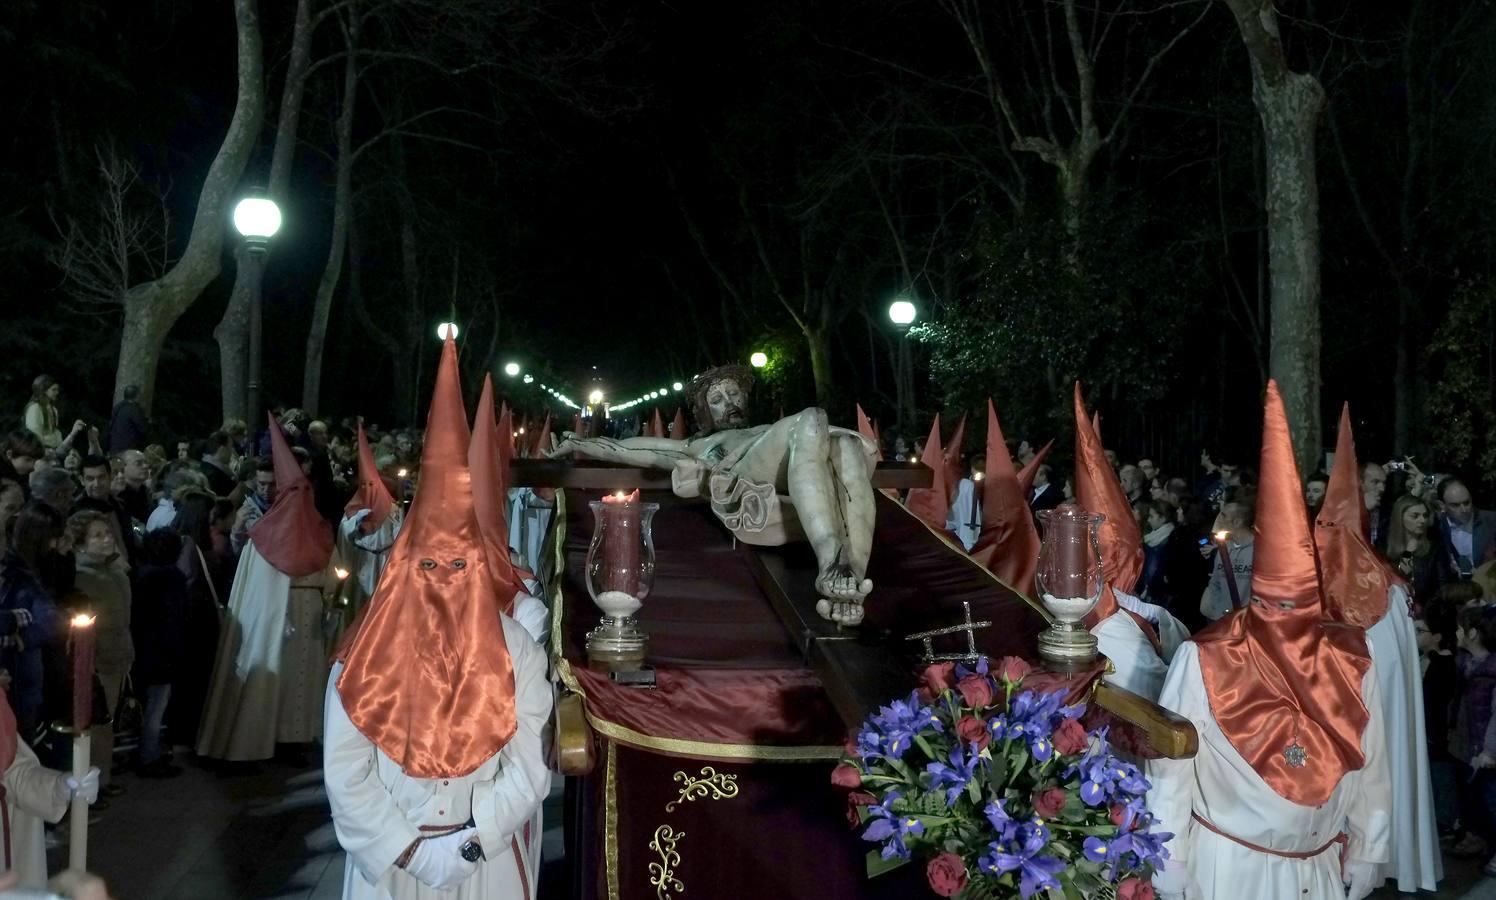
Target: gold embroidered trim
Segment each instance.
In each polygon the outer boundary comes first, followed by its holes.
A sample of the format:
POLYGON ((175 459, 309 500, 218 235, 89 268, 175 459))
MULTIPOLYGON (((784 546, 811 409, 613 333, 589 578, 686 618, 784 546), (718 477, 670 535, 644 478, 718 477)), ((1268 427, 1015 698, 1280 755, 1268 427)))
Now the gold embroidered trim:
POLYGON ((840 759, 843 751, 841 746, 812 745, 798 746, 766 746, 725 743, 712 743, 646 735, 595 715, 583 705, 587 720, 597 732, 621 743, 663 753, 729 760, 754 760, 788 762, 815 762, 840 759))
POLYGON ((607 892, 609 900, 619 900, 618 853, 617 827, 618 817, 616 790, 616 745, 609 740, 606 755, 604 813, 604 851, 607 892))
POLYGON ((666 813, 673 812, 679 804, 709 797, 714 800, 732 798, 738 795, 737 774, 719 773, 712 767, 702 767, 698 777, 694 777, 683 771, 677 771, 672 778, 684 785, 679 791, 677 800, 667 803, 665 809, 666 813))
POLYGON ((649 862, 650 885, 656 888, 656 897, 660 900, 674 900, 670 891, 685 892, 685 886, 675 875, 675 867, 681 863, 681 855, 676 849, 676 843, 685 836, 684 832, 676 832, 668 825, 659 825, 648 847, 660 855, 660 862, 649 862))

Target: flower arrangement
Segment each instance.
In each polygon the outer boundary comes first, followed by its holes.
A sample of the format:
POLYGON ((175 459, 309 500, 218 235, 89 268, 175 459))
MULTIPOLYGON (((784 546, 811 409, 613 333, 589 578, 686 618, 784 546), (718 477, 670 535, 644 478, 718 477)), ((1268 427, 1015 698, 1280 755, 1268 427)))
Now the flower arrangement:
POLYGON ((1004 900, 1015 897, 1116 897, 1120 900, 1152 900, 1151 874, 1168 854, 1163 845, 1173 835, 1149 830, 1154 820, 1143 804, 1149 784, 1137 767, 1112 755, 1105 727, 1089 732, 1079 723, 1085 704, 1063 705, 1063 691, 1045 693, 1020 687, 1031 669, 1021 658, 1004 657, 992 667, 984 656, 970 669, 949 662, 931 666, 923 674, 921 689, 880 709, 861 727, 832 776, 833 783, 849 788, 849 822, 863 829, 861 839, 881 845, 869 854, 869 873, 876 876, 918 857, 925 860, 928 884, 937 895, 968 900, 1004 900))

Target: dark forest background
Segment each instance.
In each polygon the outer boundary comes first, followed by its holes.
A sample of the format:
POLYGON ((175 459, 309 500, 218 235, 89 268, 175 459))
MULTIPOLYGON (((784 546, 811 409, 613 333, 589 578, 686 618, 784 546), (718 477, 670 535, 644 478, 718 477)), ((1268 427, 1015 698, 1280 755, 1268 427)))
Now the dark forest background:
MULTIPOLYGON (((1226 0, 1055 0, 710 4, 424 0, 308 0, 310 60, 280 232, 266 266, 266 401, 387 422, 418 422, 439 320, 459 321, 469 375, 520 359, 538 385, 509 384, 512 400, 539 410, 541 381, 583 398, 595 377, 618 400, 763 349, 765 410, 819 402, 848 424, 855 400, 885 422, 895 421, 897 334, 885 312, 895 297, 914 298, 915 429, 995 398, 1009 437, 1065 439, 1069 382, 1078 377, 1103 414, 1108 445, 1182 470, 1207 446, 1228 454, 1254 451, 1271 342, 1263 135, 1253 103, 1249 56, 1226 0), (320 387, 308 399, 305 373, 320 294, 327 314, 320 387), (1090 85, 1078 76, 1071 29, 1086 50, 1090 85), (339 157, 352 160, 345 196, 338 195, 339 157)), ((1322 289, 1320 422, 1328 445, 1341 400, 1351 401, 1363 454, 1414 454, 1426 470, 1496 473, 1496 254, 1496 12, 1486 0, 1290 1, 1276 4, 1285 57, 1321 83, 1328 101, 1315 129, 1322 289)), ((33 376, 47 371, 64 384, 64 413, 103 422, 115 392, 124 301, 79 260, 109 234, 132 236, 111 277, 124 288, 157 275, 184 251, 200 193, 236 105, 236 14, 231 2, 11 2, 0 9, 0 68, 7 123, 0 149, 0 416, 17 423, 33 376)), ((164 430, 206 432, 232 407, 222 396, 219 328, 234 289, 237 237, 224 238, 220 272, 184 311, 162 343, 152 414, 164 430)), ((265 110, 236 191, 267 184, 298 8, 294 0, 260 0, 265 110)))

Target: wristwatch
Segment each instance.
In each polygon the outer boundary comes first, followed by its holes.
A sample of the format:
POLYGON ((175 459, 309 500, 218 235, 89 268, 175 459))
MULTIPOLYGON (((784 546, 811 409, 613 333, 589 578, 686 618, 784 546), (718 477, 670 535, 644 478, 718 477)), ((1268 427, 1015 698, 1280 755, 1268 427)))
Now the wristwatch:
POLYGON ((473 838, 462 844, 458 850, 463 859, 469 862, 476 862, 485 857, 481 845, 477 839, 473 838))

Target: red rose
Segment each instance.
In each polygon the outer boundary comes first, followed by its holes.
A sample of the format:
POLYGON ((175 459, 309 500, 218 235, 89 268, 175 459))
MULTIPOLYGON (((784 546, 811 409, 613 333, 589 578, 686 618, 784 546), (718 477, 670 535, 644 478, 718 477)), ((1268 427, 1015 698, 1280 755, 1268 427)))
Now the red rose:
POLYGON ((849 734, 844 740, 843 747, 844 754, 851 757, 856 758, 860 758, 860 751, 855 736, 849 734))
POLYGON ((850 788, 856 788, 862 785, 860 771, 854 766, 843 763, 836 766, 831 777, 832 784, 839 787, 850 788))
POLYGON ((1113 825, 1122 828, 1125 821, 1125 807, 1120 804, 1113 804, 1109 810, 1109 818, 1113 825))
POLYGON ((960 857, 950 852, 943 852, 928 861, 926 873, 931 889, 938 895, 944 897, 953 897, 964 889, 968 881, 968 876, 965 865, 960 857))
POLYGON ((951 662, 943 662, 929 665, 921 675, 921 682, 931 693, 937 696, 942 692, 952 688, 955 683, 954 672, 955 664, 951 662))
POLYGON ((1072 755, 1083 751, 1089 746, 1089 738, 1083 726, 1076 719, 1065 719, 1055 731, 1052 738, 1055 749, 1062 755, 1072 755))
POLYGON ((1016 683, 1032 672, 1032 666, 1021 658, 1014 656, 1006 656, 998 660, 996 668, 996 676, 1005 682, 1016 683))
POLYGON ((974 716, 965 716, 956 723, 955 730, 962 742, 968 744, 973 743, 977 744, 979 750, 987 747, 991 739, 991 733, 986 722, 974 716))
POLYGON ((1126 879, 1119 884, 1117 890, 1117 900, 1154 900, 1155 895, 1151 882, 1134 877, 1126 879))
POLYGON ((930 690, 927 686, 921 685, 915 692, 921 704, 930 705, 936 701, 937 695, 930 690))
POLYGON ((1042 818, 1053 818, 1061 812, 1068 799, 1067 793, 1059 787, 1052 787, 1036 793, 1032 796, 1032 803, 1035 814, 1042 818))
POLYGON ((859 807, 875 805, 878 799, 868 792, 854 791, 848 794, 847 799, 846 814, 849 827, 856 828, 861 826, 861 819, 858 811, 859 807))
POLYGON ((965 703, 974 708, 979 708, 990 706, 993 700, 993 690, 991 682, 987 677, 977 674, 972 674, 961 679, 957 685, 957 689, 961 694, 965 703))

